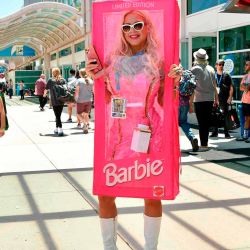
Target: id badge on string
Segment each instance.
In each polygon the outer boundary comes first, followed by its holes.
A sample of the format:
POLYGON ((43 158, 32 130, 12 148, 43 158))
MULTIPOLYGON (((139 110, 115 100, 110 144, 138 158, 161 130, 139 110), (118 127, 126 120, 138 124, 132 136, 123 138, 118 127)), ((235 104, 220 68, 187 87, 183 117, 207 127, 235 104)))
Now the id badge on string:
POLYGON ((121 118, 125 119, 126 117, 126 99, 124 98, 116 97, 111 99, 111 117, 114 118, 121 118))

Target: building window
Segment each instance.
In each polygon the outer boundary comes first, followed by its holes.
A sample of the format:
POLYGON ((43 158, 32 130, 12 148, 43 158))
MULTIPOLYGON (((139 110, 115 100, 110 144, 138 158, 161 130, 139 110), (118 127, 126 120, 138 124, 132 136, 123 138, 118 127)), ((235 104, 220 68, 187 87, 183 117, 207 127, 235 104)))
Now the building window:
POLYGON ((69 54, 73 54, 72 53, 71 47, 67 47, 69 48, 66 48, 62 50, 59 52, 59 56, 60 58, 66 56, 71 55, 69 54))
POLYGON ((51 61, 55 60, 56 58, 56 53, 52 54, 51 55, 51 61))
POLYGON ((227 0, 208 0, 204 1, 200 0, 188 0, 187 3, 187 13, 188 15, 191 14, 207 9, 213 7, 227 2, 227 0))
POLYGON ((75 52, 77 52, 81 51, 85 49, 85 41, 84 41, 82 42, 81 42, 77 44, 75 44, 75 52))
POLYGON ((220 46, 220 52, 231 51, 237 50, 248 49, 250 48, 250 25, 247 26, 230 29, 222 31, 219 32, 220 46))
POLYGON ((234 100, 240 100, 242 94, 240 90, 240 84, 242 77, 246 72, 244 72, 245 68, 245 64, 246 60, 250 60, 250 25, 226 30, 224 30, 219 32, 219 57, 225 60, 232 60, 233 64, 232 72, 230 72, 234 82, 234 100))

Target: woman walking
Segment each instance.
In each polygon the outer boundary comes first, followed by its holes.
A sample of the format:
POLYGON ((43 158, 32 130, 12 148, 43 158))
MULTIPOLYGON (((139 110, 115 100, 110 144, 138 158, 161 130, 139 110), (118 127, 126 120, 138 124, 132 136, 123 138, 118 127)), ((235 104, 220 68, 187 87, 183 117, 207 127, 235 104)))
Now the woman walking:
POLYGON ((50 93, 50 96, 53 109, 56 119, 56 127, 54 131, 54 133, 58 135, 59 136, 63 136, 63 131, 62 127, 61 116, 64 104, 64 103, 60 101, 57 99, 56 90, 56 85, 65 85, 66 83, 65 79, 61 76, 59 68, 53 68, 52 71, 52 78, 49 79, 46 85, 43 96, 45 97, 47 96, 47 92, 49 89, 50 93))
POLYGON ((92 102, 92 98, 93 86, 89 84, 89 82, 86 78, 86 73, 85 69, 80 69, 79 74, 80 74, 80 78, 78 80, 76 85, 75 96, 76 103, 77 117, 81 122, 83 125, 83 133, 86 134, 88 133, 89 121, 89 113, 91 109, 92 102))

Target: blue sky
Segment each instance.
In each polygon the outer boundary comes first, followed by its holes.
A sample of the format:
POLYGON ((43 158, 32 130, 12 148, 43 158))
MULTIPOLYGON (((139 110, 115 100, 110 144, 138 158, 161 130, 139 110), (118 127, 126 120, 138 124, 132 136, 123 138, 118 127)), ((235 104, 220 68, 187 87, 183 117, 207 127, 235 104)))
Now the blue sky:
POLYGON ((22 5, 23 7, 24 0, 0 0, 0 18, 2 18, 14 13, 15 12, 21 9, 22 5))

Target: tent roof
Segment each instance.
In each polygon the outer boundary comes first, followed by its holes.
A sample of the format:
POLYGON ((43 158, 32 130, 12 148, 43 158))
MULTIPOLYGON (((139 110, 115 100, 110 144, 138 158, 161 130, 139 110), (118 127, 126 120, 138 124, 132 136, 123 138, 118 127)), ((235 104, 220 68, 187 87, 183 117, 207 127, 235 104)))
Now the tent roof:
POLYGON ((0 19, 0 49, 3 49, 12 45, 27 45, 33 48, 39 53, 49 52, 65 45, 74 40, 81 38, 83 35, 83 29, 80 24, 83 24, 82 19, 81 12, 77 9, 68 5, 60 3, 54 3, 45 2, 41 3, 37 3, 26 6, 19 11, 7 17, 0 19))

